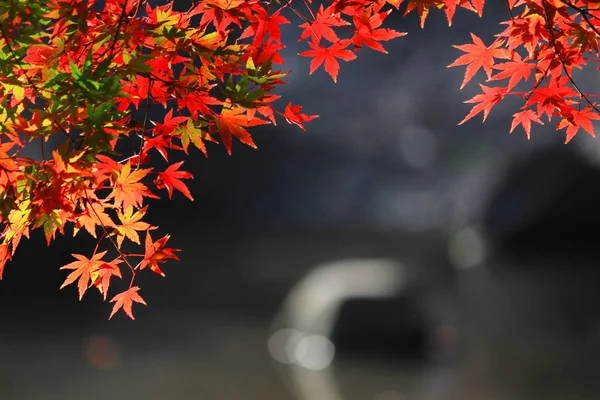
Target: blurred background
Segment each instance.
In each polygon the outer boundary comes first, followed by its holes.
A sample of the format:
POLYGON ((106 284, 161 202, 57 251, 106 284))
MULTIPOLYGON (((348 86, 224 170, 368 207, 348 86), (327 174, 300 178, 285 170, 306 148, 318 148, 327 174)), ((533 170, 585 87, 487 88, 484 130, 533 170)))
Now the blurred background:
MULTIPOLYGON (((252 130, 258 151, 235 142, 231 158, 222 146, 209 146, 209 159, 196 152, 186 164, 195 177, 192 186, 193 204, 181 196, 153 203, 148 221, 161 226, 160 234, 171 233, 173 246, 183 249, 180 261, 165 264, 166 278, 142 273, 140 287, 149 307, 134 305, 135 322, 120 314, 108 322, 110 306, 92 291, 79 303, 74 287, 58 290, 66 274, 56 268, 71 261, 71 253, 90 248, 91 242, 83 238, 59 238, 49 249, 39 234, 22 243, 0 282, 0 400, 43 399, 90 399, 431 400, 596 399, 599 394, 600 328, 598 262, 600 233, 598 143, 583 133, 566 147, 563 132, 556 132, 553 125, 535 126, 529 142, 519 128, 509 136, 510 117, 521 104, 505 102, 495 108, 484 125, 478 117, 461 126, 456 125, 471 108, 463 102, 480 91, 474 82, 459 92, 464 68, 446 68, 460 53, 450 45, 468 43, 470 30, 489 43, 508 15, 502 2, 487 4, 484 19, 460 10, 450 29, 442 12, 433 12, 421 31, 415 14, 403 19, 392 14, 387 25, 410 35, 387 43, 388 56, 364 48, 356 61, 342 65, 337 85, 321 70, 308 77, 308 59, 296 56, 307 44, 296 42, 298 21, 291 12, 286 15, 294 24, 285 28, 287 68, 293 72, 283 94, 310 114, 321 114, 304 132, 282 123, 276 128, 252 130)), ((593 85, 592 79, 581 74, 582 83, 593 85)))

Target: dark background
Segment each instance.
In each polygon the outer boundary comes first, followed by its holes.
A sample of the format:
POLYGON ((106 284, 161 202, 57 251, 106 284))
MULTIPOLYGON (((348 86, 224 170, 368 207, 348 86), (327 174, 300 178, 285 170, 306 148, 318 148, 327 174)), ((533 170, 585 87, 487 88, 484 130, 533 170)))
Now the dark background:
MULTIPOLYGON (((415 15, 390 17, 388 25, 410 35, 387 43, 388 56, 364 48, 355 62, 343 63, 337 85, 321 70, 308 77, 309 60, 295 55, 307 46, 296 42, 298 20, 291 12, 285 15, 294 23, 284 29, 286 68, 293 71, 284 90, 285 99, 304 105, 306 113, 322 115, 302 132, 281 121, 278 127, 252 130, 258 151, 235 142, 231 158, 222 146, 209 146, 209 159, 195 152, 185 164, 193 174, 193 203, 176 193, 172 201, 153 201, 148 221, 160 226, 160 234, 171 233, 173 246, 183 249, 180 261, 165 264, 166 278, 140 273, 140 287, 149 307, 134 305, 135 323, 121 314, 107 322, 110 306, 91 290, 80 304, 74 287, 57 290, 67 274, 57 268, 71 261, 71 253, 87 252, 93 242, 83 238, 60 237, 48 249, 39 233, 22 243, 0 282, 0 399, 303 399, 289 369, 272 360, 266 347, 276 313, 291 287, 317 264, 340 259, 387 257, 407 264, 420 283, 410 296, 425 315, 421 332, 425 337, 447 320, 460 339, 446 342, 443 359, 432 357, 427 345, 404 345, 403 306, 368 304, 366 310, 345 311, 339 324, 351 339, 334 359, 335 381, 347 399, 592 399, 598 396, 596 357, 600 336, 597 290, 599 200, 596 144, 583 135, 564 147, 564 133, 554 131, 553 123, 535 127, 530 142, 519 128, 509 136, 510 116, 521 104, 506 102, 496 107, 484 125, 478 117, 461 126, 456 125, 470 109, 462 102, 479 92, 475 81, 459 92, 464 68, 446 68, 460 53, 450 45, 466 43, 472 30, 488 43, 500 27, 495 23, 508 18, 503 2, 486 6, 484 20, 462 9, 449 29, 442 12, 433 12, 422 31, 415 15), (403 331, 381 349, 369 350, 387 328, 403 331), (398 355, 386 357, 396 347, 403 349, 398 355), (374 326, 351 335, 356 327, 374 326), (429 308, 439 311, 427 317, 429 308)), ((308 382, 316 388, 323 376, 308 375, 308 382)), ((312 396, 306 400, 338 400, 312 396)))

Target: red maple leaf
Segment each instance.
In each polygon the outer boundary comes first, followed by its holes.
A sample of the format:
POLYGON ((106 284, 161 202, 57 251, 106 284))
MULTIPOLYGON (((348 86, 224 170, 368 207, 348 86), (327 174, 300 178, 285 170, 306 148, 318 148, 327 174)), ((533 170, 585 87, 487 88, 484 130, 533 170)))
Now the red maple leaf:
POLYGON ((494 105, 498 104, 507 93, 507 89, 502 87, 488 87, 482 84, 479 84, 484 93, 475 96, 469 100, 465 101, 465 103, 479 103, 474 106, 469 113, 458 125, 462 124, 481 112, 483 111, 484 113, 483 121, 485 121, 489 113, 494 105))
POLYGON ((178 170, 183 163, 183 161, 171 165, 163 172, 159 172, 155 182, 156 187, 159 189, 166 188, 171 200, 174 187, 182 193, 189 199, 193 201, 194 200, 187 186, 183 183, 181 179, 189 179, 193 178, 192 174, 188 172, 178 170))
POLYGON ((300 113, 303 107, 298 105, 293 106, 291 101, 287 106, 285 110, 284 115, 288 123, 296 125, 302 129, 305 130, 303 123, 314 119, 320 116, 318 115, 308 115, 300 113))
POLYGON ((382 28, 378 29, 382 24, 389 12, 382 12, 380 13, 375 13, 371 16, 367 18, 366 14, 360 14, 354 15, 354 23, 356 27, 356 31, 352 39, 355 49, 357 50, 362 47, 363 44, 375 50, 386 54, 388 53, 379 42, 382 41, 386 41, 406 35, 405 31, 403 33, 387 28, 382 28))
POLYGON ((142 270, 147 266, 154 272, 164 277, 165 275, 158 266, 159 263, 162 263, 169 259, 173 259, 178 260, 177 255, 173 253, 180 250, 178 249, 165 247, 166 243, 170 239, 170 235, 166 235, 154 243, 149 232, 147 230, 145 242, 145 254, 143 259, 139 265, 139 269, 142 270))
POLYGON ((546 114, 549 121, 550 120, 556 109, 567 109, 572 108, 567 105, 565 99, 579 96, 578 93, 573 88, 569 86, 569 77, 565 76, 558 79, 550 79, 545 87, 540 86, 534 89, 525 106, 528 107, 533 104, 537 104, 537 111, 538 115, 546 114))
POLYGON ((167 136, 171 134, 178 126, 184 122, 187 122, 188 117, 181 116, 173 117, 173 109, 170 109, 165 116, 162 124, 151 121, 151 123, 155 126, 154 130, 155 134, 167 135, 167 136))
POLYGON ((160 134, 150 138, 148 137, 144 137, 144 142, 140 158, 145 161, 148 156, 149 151, 154 148, 167 162, 168 158, 167 148, 176 148, 179 146, 174 146, 169 138, 164 135, 160 134))
POLYGON ((483 15, 483 9, 485 4, 485 0, 470 0, 473 6, 480 17, 483 15))
POLYGON ((576 135, 581 127, 593 137, 595 137, 594 127, 591 120, 600 120, 600 116, 594 107, 590 106, 582 110, 570 109, 570 115, 560 121, 557 125, 557 129, 562 129, 567 128, 566 133, 566 143, 570 142, 576 135))
POLYGON ((277 43, 281 43, 281 36, 280 25, 287 24, 291 22, 279 14, 283 8, 282 8, 272 15, 270 15, 264 8, 258 8, 256 11, 255 21, 245 29, 238 39, 240 40, 254 35, 253 46, 260 46, 264 41, 267 35, 277 43))
POLYGON ((313 22, 310 23, 306 22, 299 26, 304 29, 300 37, 299 42, 312 35, 312 41, 317 42, 317 43, 323 38, 333 43, 339 42, 339 39, 332 27, 338 27, 348 25, 350 24, 341 18, 339 14, 334 12, 334 8, 330 6, 326 9, 321 5, 313 22))
POLYGON ((236 8, 246 2, 245 0, 203 0, 198 6, 199 10, 201 10, 202 17, 199 25, 204 28, 209 24, 212 23, 219 34, 226 37, 226 28, 233 23, 239 27, 241 27, 240 19, 230 11, 235 11, 236 8))
POLYGON ((537 114, 532 110, 524 110, 517 113, 513 114, 513 119, 510 130, 511 134, 519 124, 522 125, 526 133, 528 139, 530 139, 531 121, 533 121, 542 125, 544 124, 539 118, 537 114))
POLYGON ((522 80, 528 81, 535 64, 522 61, 521 56, 515 53, 515 59, 512 61, 496 64, 493 68, 502 71, 490 77, 490 81, 500 80, 509 78, 509 82, 507 88, 509 91, 517 85, 522 80))
POLYGON ((356 59, 356 55, 352 51, 344 49, 352 42, 348 39, 339 41, 328 48, 326 47, 322 47, 317 43, 309 42, 309 46, 314 50, 310 50, 300 53, 298 55, 309 57, 315 57, 311 60, 310 67, 310 74, 312 74, 323 62, 325 70, 333 79, 336 83, 339 70, 339 64, 336 58, 348 61, 356 59))
POLYGON ((494 58, 510 59, 509 52, 505 49, 499 48, 504 41, 498 40, 488 47, 486 47, 482 40, 471 32, 471 34, 474 44, 454 45, 454 47, 467 53, 461 56, 447 67, 467 65, 463 82, 462 81, 461 89, 470 81, 480 68, 483 68, 489 80, 492 75, 492 69, 495 63, 494 58))
POLYGON ((135 320, 132 311, 133 301, 145 305, 147 305, 143 298, 138 294, 140 287, 134 286, 123 292, 118 294, 112 298, 110 302, 115 302, 109 318, 110 319, 118 310, 122 308, 129 317, 133 320, 135 320))

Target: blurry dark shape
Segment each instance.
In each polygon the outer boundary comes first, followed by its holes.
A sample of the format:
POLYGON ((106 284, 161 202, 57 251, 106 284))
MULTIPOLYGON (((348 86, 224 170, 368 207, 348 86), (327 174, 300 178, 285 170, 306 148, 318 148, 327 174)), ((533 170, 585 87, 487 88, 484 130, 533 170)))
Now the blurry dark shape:
POLYGON ((599 257, 600 249, 597 244, 600 239, 600 213, 597 208, 600 203, 600 170, 592 165, 588 159, 564 146, 544 149, 512 164, 492 198, 484 222, 489 237, 502 255, 512 257, 531 256, 555 258, 580 258, 599 257))
POLYGON ((351 298, 344 301, 340 306, 331 337, 336 349, 336 353, 341 357, 362 355, 389 358, 393 360, 421 360, 426 356, 428 348, 427 333, 429 328, 422 311, 414 299, 408 296, 399 296, 380 298, 351 298))
POLYGON ((275 360, 284 365, 284 375, 291 385, 290 391, 300 400, 352 400, 366 397, 370 398, 392 393, 403 399, 404 392, 422 391, 418 386, 423 367, 435 356, 430 343, 438 350, 454 345, 455 331, 447 326, 436 331, 428 318, 420 290, 408 284, 407 267, 398 262, 386 259, 352 259, 328 263, 315 267, 290 291, 274 323, 274 331, 268 342, 269 351, 275 360), (361 386, 359 391, 347 392, 348 382, 354 387, 361 386), (371 374, 387 378, 373 380, 371 374), (356 373, 364 376, 357 380, 356 373))
POLYGON ((464 270, 482 265, 486 258, 487 246, 486 240, 480 230, 470 226, 466 226, 451 234, 448 240, 448 258, 453 267, 459 270, 464 270))
POLYGON ((310 271, 292 288, 285 300, 276 321, 279 328, 288 328, 311 334, 319 334, 330 337, 333 331, 335 321, 339 314, 339 306, 349 299, 362 298, 389 298, 405 290, 405 268, 398 263, 390 260, 352 259, 327 263, 316 267, 310 271))
POLYGON ((86 362, 93 367, 99 369, 113 369, 118 367, 120 363, 120 354, 117 344, 111 338, 104 335, 93 335, 85 340, 84 347, 84 354, 86 362))

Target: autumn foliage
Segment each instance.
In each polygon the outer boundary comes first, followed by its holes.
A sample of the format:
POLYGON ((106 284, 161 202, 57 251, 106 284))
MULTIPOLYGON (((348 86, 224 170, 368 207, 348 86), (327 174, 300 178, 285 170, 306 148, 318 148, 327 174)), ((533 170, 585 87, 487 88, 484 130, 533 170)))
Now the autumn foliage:
MULTIPOLYGON (((156 7, 143 0, 65 1, 6 0, 0 3, 0 278, 7 262, 15 255, 20 240, 34 229, 42 228, 49 245, 57 233, 88 234, 97 239, 97 246, 73 255, 75 261, 61 267, 69 272, 62 286, 77 285, 80 300, 91 287, 115 304, 110 316, 121 309, 133 319, 132 303, 146 304, 134 279, 144 268, 162 276, 161 264, 177 257, 177 250, 168 246, 169 236, 150 233, 157 228, 146 221, 147 199, 177 193, 194 200, 185 182, 192 178, 182 162, 170 163, 173 152, 208 154, 208 143, 222 143, 230 154, 234 139, 255 148, 250 132, 252 127, 285 121, 305 130, 304 124, 317 116, 304 113, 301 106, 284 101, 275 93, 291 71, 286 71, 280 27, 291 23, 298 26, 298 38, 306 48, 298 55, 310 58, 310 74, 321 68, 337 82, 341 61, 353 61, 363 47, 385 53, 384 42, 407 34, 383 25, 391 12, 418 13, 423 27, 430 12, 443 11, 450 25, 458 9, 465 9, 483 16, 484 0, 198 0, 186 11, 174 11, 172 1, 156 7), (152 105, 161 105, 167 112, 162 120, 151 120, 149 110, 152 105), (107 296, 115 277, 128 281, 111 297, 107 296), (34 159, 21 155, 24 148, 38 148, 40 156, 34 159)), ((506 19, 495 38, 483 40, 472 32, 469 44, 454 46, 462 52, 451 66, 467 66, 461 89, 482 71, 481 93, 466 102, 474 105, 461 124, 482 112, 484 122, 493 107, 507 97, 520 98, 522 106, 513 115, 510 131, 521 125, 529 138, 532 122, 557 121, 557 130, 565 129, 567 143, 582 129, 593 136, 593 120, 600 119, 595 94, 586 94, 573 78, 573 71, 597 62, 600 21, 600 0, 506 0, 506 19)))

